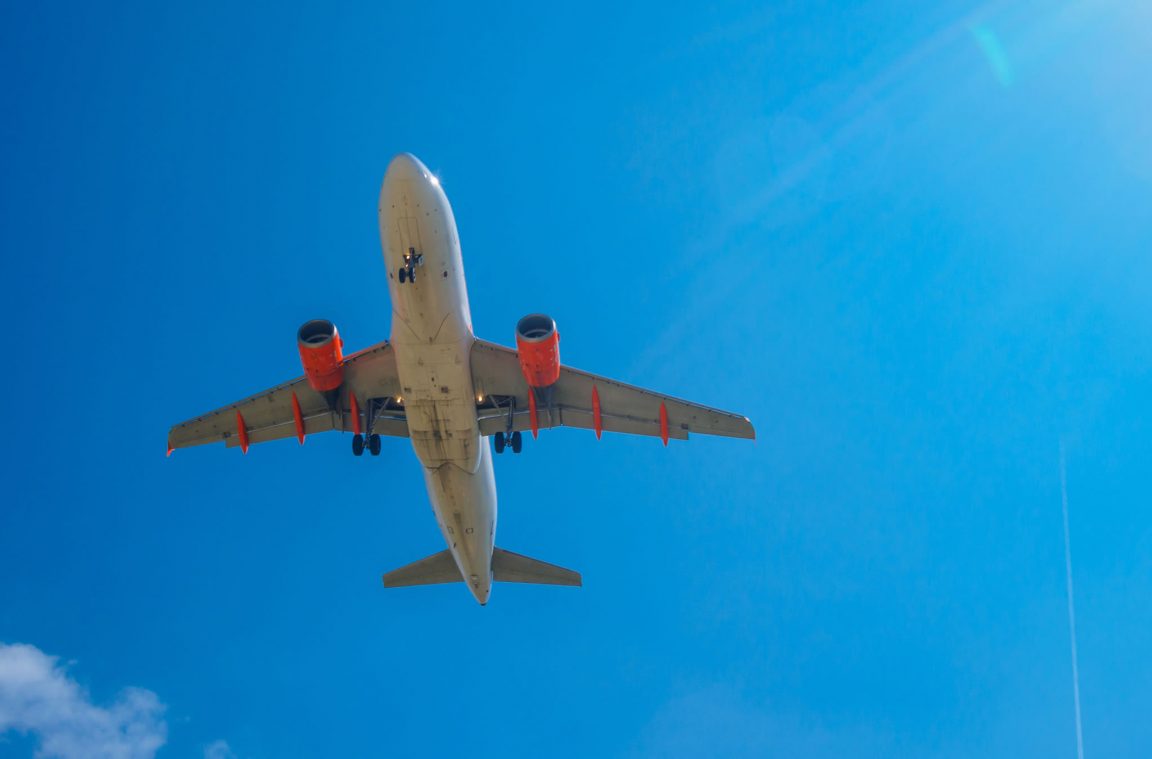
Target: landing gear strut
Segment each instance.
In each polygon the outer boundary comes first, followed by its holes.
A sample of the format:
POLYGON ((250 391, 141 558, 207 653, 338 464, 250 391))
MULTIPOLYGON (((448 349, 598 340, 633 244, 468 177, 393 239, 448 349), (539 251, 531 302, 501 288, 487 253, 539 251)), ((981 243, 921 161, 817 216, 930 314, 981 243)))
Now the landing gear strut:
MULTIPOLYGON (((522 437, 521 432, 513 429, 515 423, 516 407, 516 400, 514 396, 507 399, 506 430, 497 432, 493 435, 495 452, 500 455, 507 447, 511 448, 513 453, 518 454, 522 451, 522 437)), ((493 404, 499 408, 503 408, 503 403, 494 397, 492 397, 493 404)))
POLYGON ((366 403, 364 414, 366 434, 355 434, 352 441, 352 451, 355 456, 362 456, 366 449, 373 456, 379 456, 382 450, 381 435, 373 432, 376 422, 392 401, 392 398, 371 398, 366 403))
POLYGON ((415 267, 423 264, 423 255, 416 252, 415 248, 410 247, 404 257, 405 264, 398 269, 398 278, 400 283, 410 282, 414 283, 416 276, 415 267))

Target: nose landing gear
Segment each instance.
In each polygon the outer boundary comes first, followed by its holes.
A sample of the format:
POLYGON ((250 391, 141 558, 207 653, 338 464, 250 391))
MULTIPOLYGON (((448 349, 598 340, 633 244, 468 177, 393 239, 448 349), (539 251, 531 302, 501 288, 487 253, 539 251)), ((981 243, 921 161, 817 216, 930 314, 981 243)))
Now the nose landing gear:
POLYGON ((410 247, 404 257, 405 264, 398 269, 398 279, 401 284, 408 282, 415 283, 415 267, 423 264, 423 255, 417 253, 414 247, 410 247))

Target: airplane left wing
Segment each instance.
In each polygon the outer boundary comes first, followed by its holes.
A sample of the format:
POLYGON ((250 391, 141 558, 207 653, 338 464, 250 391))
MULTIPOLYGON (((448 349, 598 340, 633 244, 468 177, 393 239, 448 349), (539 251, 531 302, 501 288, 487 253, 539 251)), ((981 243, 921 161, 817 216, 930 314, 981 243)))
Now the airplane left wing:
POLYGON ((173 426, 168 433, 168 450, 218 442, 245 448, 251 444, 331 430, 353 431, 356 426, 354 413, 365 427, 370 416, 374 433, 407 438, 409 428, 401 405, 392 400, 399 395, 399 382, 392 347, 384 342, 343 359, 344 384, 333 394, 331 407, 324 395, 313 390, 305 377, 300 377, 203 415, 173 426))
POLYGON ((481 434, 532 429, 532 403, 536 405, 536 425, 539 429, 563 426, 686 440, 691 433, 755 439, 754 427, 746 417, 683 400, 564 366, 560 367, 559 378, 550 389, 537 391, 534 399, 521 369, 520 358, 516 350, 478 339, 472 347, 473 380, 476 393, 486 399, 478 410, 481 434))

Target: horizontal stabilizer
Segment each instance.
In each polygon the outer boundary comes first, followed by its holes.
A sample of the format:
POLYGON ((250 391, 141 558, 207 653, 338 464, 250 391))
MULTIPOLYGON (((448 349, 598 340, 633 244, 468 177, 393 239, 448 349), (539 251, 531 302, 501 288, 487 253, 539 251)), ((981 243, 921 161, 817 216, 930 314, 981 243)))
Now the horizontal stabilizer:
POLYGON ((582 586, 582 576, 577 572, 495 547, 492 560, 493 580, 500 582, 508 582, 576 586, 582 586))
POLYGON ((403 587, 408 586, 462 582, 462 576, 450 551, 445 550, 382 575, 384 587, 403 587))

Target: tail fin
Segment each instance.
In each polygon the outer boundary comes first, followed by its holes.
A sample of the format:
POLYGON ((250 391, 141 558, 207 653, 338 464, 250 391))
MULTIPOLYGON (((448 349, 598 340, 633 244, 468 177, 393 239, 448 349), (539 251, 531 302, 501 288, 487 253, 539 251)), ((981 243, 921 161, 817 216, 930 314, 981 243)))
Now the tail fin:
POLYGON ((445 550, 382 575, 384 587, 400 587, 420 585, 462 582, 463 578, 450 551, 445 550))
POLYGON ((582 576, 577 572, 495 547, 492 560, 493 577, 494 581, 572 586, 582 586, 582 576))

